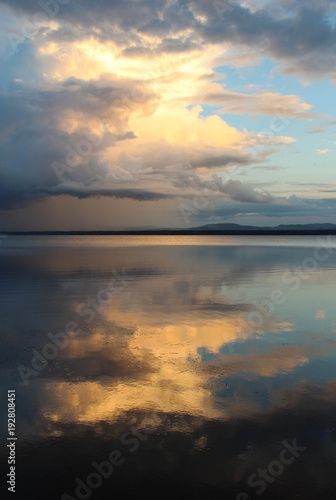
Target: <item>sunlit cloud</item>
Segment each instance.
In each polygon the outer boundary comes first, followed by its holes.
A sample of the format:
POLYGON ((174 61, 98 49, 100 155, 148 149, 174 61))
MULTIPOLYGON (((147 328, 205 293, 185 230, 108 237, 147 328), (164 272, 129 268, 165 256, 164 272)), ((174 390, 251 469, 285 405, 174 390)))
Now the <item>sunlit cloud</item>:
MULTIPOLYGON (((261 2, 234 2, 224 17, 211 3, 202 1, 182 5, 179 1, 110 3, 100 0, 94 7, 88 2, 59 5, 54 14, 45 12, 36 17, 37 7, 26 2, 1 0, 0 5, 9 26, 2 39, 4 69, 0 81, 0 95, 2 140, 0 144, 1 209, 14 211, 24 206, 31 211, 33 203, 51 204, 51 197, 71 197, 78 200, 95 199, 98 205, 105 196, 123 201, 153 202, 153 206, 163 200, 187 200, 195 196, 194 187, 207 181, 211 171, 230 179, 220 197, 242 203, 262 203, 272 216, 271 204, 277 196, 269 188, 266 195, 252 194, 251 179, 254 183, 263 182, 259 167, 268 175, 274 171, 274 158, 285 166, 296 160, 313 177, 312 167, 306 162, 302 138, 307 134, 327 134, 333 129, 334 117, 326 113, 313 92, 307 95, 305 87, 326 75, 334 82, 334 34, 330 23, 334 12, 332 4, 311 5, 304 8, 293 3, 261 2), (279 72, 290 77, 279 81, 279 72), (294 77, 302 81, 293 87, 294 77), (241 178, 229 177, 235 171, 241 178), (59 165, 55 176, 54 162, 59 165), (304 122, 304 132, 298 128, 304 122)), ((331 157, 332 151, 313 144, 313 151, 331 157)), ((172 203, 165 217, 173 223, 175 215, 172 203)), ((328 178, 328 165, 322 175, 328 178)), ((280 170, 277 175, 284 181, 284 175, 280 170)), ((290 168, 291 175, 295 180, 295 170, 290 168)), ((323 90, 318 97, 323 101, 323 90)))

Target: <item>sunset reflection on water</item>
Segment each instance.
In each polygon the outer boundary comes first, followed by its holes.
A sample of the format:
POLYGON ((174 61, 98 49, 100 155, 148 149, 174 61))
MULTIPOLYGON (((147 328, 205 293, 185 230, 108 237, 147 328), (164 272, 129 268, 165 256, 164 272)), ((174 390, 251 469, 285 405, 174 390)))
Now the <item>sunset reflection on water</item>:
MULTIPOLYGON (((161 239, 159 244, 146 244, 145 237, 135 243, 106 238, 104 244, 87 236, 68 240, 43 239, 43 246, 35 238, 25 245, 21 240, 8 239, 2 249, 2 275, 0 299, 4 306, 4 341, 7 360, 2 363, 5 382, 16 385, 18 401, 18 428, 24 445, 22 455, 28 475, 30 466, 42 467, 47 478, 50 471, 41 450, 56 447, 55 457, 71 460, 73 446, 77 447, 78 472, 64 474, 56 488, 71 488, 72 482, 89 461, 99 459, 107 446, 134 425, 142 429, 155 429, 148 443, 127 462, 139 480, 146 481, 154 470, 153 455, 157 458, 164 481, 174 478, 180 484, 214 488, 217 493, 247 491, 246 481, 252 469, 261 467, 286 438, 304 440, 307 451, 296 467, 307 476, 307 485, 303 489, 307 499, 335 486, 316 469, 314 473, 307 473, 320 459, 327 469, 335 466, 335 427, 331 421, 336 412, 336 323, 334 311, 336 251, 314 271, 306 272, 294 293, 282 277, 313 253, 315 238, 286 238, 287 246, 257 238, 250 244, 248 238, 200 237, 191 243, 188 237, 161 239), (30 366, 33 348, 39 353, 50 340, 47 332, 59 333, 69 321, 76 323, 67 345, 25 386, 18 373, 17 364, 30 366), (243 324, 259 304, 268 299, 273 289, 281 290, 286 298, 252 333, 244 331, 243 324), (115 274, 128 277, 109 296, 103 294, 115 274), (184 460, 194 462, 194 468, 180 466, 184 460)), ((294 481, 292 469, 284 474, 272 491, 273 498, 285 498, 294 481)), ((121 489, 125 479, 122 473, 116 483, 121 489)), ((96 498, 103 498, 107 490, 101 490, 96 498)))

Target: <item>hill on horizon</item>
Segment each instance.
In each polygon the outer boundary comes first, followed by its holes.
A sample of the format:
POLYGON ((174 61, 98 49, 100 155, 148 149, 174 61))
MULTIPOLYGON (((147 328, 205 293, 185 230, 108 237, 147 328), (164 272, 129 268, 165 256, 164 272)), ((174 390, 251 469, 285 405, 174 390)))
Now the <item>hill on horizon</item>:
POLYGON ((256 231, 254 230, 263 231, 305 231, 310 230, 314 231, 325 230, 336 230, 336 224, 328 223, 300 224, 296 224, 272 226, 257 226, 243 225, 232 223, 219 223, 215 224, 209 224, 201 226, 191 228, 192 230, 211 231, 256 231))
POLYGON ((267 234, 321 234, 336 233, 336 224, 326 223, 304 224, 298 224, 271 226, 259 226, 241 225, 233 223, 216 223, 196 227, 184 228, 164 228, 152 229, 146 228, 118 230, 91 230, 43 231, 0 231, 0 235, 94 235, 134 235, 174 235, 218 234, 254 234, 258 235, 267 234))

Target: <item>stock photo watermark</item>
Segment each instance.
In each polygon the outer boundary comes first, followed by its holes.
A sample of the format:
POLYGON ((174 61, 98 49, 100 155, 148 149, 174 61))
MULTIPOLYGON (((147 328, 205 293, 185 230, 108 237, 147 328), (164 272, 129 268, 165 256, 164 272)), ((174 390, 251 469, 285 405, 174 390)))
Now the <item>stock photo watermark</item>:
POLYGON ((104 481, 109 479, 116 468, 121 466, 127 461, 126 452, 133 453, 139 449, 141 442, 148 441, 148 435, 153 434, 161 424, 167 420, 167 416, 159 417, 155 412, 152 416, 157 423, 152 425, 148 428, 146 418, 141 422, 139 426, 132 426, 129 431, 124 432, 120 437, 120 444, 127 449, 123 452, 118 449, 112 450, 106 460, 99 463, 92 461, 91 464, 93 471, 84 479, 77 477, 75 480, 76 485, 74 494, 75 496, 70 495, 67 493, 62 493, 61 500, 85 500, 89 499, 94 491, 101 487, 104 481))
POLYGON ((113 299, 115 293, 120 293, 124 288, 128 286, 130 280, 136 279, 132 276, 127 276, 125 272, 125 267, 120 274, 114 269, 113 276, 107 287, 100 290, 95 297, 88 297, 86 302, 79 304, 76 311, 79 317, 86 318, 81 326, 78 322, 71 321, 66 323, 64 330, 56 334, 48 332, 49 343, 45 344, 40 352, 33 348, 31 352, 33 355, 29 366, 21 364, 16 367, 25 386, 27 386, 31 377, 35 377, 48 367, 49 362, 57 358, 60 350, 64 350, 67 347, 71 340, 82 332, 81 327, 85 324, 91 324, 95 318, 97 314, 102 312, 104 308, 108 306, 113 299))
POLYGON ((8 419, 7 423, 8 431, 7 443, 8 453, 8 457, 7 462, 9 466, 9 472, 7 473, 7 477, 8 491, 15 493, 16 483, 16 443, 17 439, 16 434, 16 394, 15 390, 7 390, 7 401, 8 419))
MULTIPOLYGON (((219 0, 213 0, 212 4, 217 15, 221 22, 227 21, 227 14, 234 11, 236 9, 241 8, 239 9, 247 8, 246 4, 241 5, 238 3, 233 1, 219 0)), ((268 2, 262 6, 262 11, 269 14, 273 17, 279 18, 288 17, 288 12, 278 3, 268 2)))
MULTIPOLYGON (((256 489, 255 493, 259 495, 265 492, 268 486, 269 485, 275 482, 276 478, 283 474, 287 466, 291 465, 300 455, 300 453, 304 452, 307 448, 303 446, 299 446, 296 439, 293 439, 292 443, 285 441, 282 442, 283 448, 280 452, 277 460, 273 460, 269 462, 266 468, 259 468, 256 473, 252 473, 248 478, 247 483, 250 488, 256 489)), ((236 500, 251 500, 250 495, 244 492, 240 492, 236 497, 236 500)))
POLYGON ((192 187, 196 194, 189 203, 180 203, 178 206, 179 211, 186 225, 190 225, 192 217, 197 217, 202 211, 208 207, 213 199, 223 193, 225 183, 231 179, 230 174, 226 172, 226 173, 219 176, 215 174, 212 175, 212 181, 200 182, 200 180, 196 179, 192 187), (225 176, 223 180, 223 175, 225 176))
MULTIPOLYGON (((331 255, 335 252, 336 240, 329 235, 324 241, 320 236, 317 240, 317 245, 312 255, 305 258, 299 266, 292 266, 291 270, 285 272, 282 276, 282 283, 289 286, 292 293, 297 291, 300 287, 303 281, 309 279, 310 273, 316 271, 321 263, 327 261, 331 255)), ((242 343, 253 334, 260 331, 260 329, 266 320, 270 318, 275 311, 276 307, 285 303, 288 299, 288 294, 283 290, 279 288, 272 290, 268 298, 258 302, 254 301, 255 310, 249 313, 247 320, 241 322, 240 334, 244 334, 244 337, 239 338, 237 341, 226 345, 232 355, 234 351, 234 346, 238 343, 242 343)))
POLYGON ((72 179, 71 175, 77 167, 81 165, 82 160, 91 155, 94 151, 94 147, 99 145, 102 143, 104 135, 112 123, 110 120, 103 120, 100 124, 100 131, 96 136, 89 130, 85 131, 82 138, 76 144, 75 149, 69 145, 65 147, 65 154, 64 163, 61 163, 54 161, 51 166, 60 182, 62 183, 72 179))
POLYGON ((23 20, 21 27, 20 33, 10 32, 6 35, 14 51, 15 51, 16 47, 27 39, 32 39, 38 32, 41 26, 42 25, 51 21, 56 17, 61 7, 69 4, 71 0, 39 0, 36 2, 39 8, 32 16, 30 21, 26 16, 23 20))
MULTIPOLYGON (((65 149, 63 163, 56 161, 52 162, 51 167, 60 183, 73 180, 72 173, 81 165, 83 161, 94 153, 94 149, 101 145, 105 135, 113 125, 113 122, 109 119, 104 119, 100 121, 99 127, 99 131, 95 133, 88 129, 84 131, 74 147, 67 145, 65 149)), ((147 92, 145 88, 140 86, 136 86, 127 92, 123 92, 118 96, 114 97, 111 104, 115 104, 115 107, 122 106, 131 109, 138 104, 143 102, 146 98, 147 92)), ((127 173, 129 178, 133 177, 131 173, 127 173)))
POLYGON ((222 22, 225 21, 225 14, 226 14, 234 9, 234 5, 231 3, 227 1, 221 0, 214 0, 213 2, 213 6, 219 18, 222 22))
MULTIPOLYGON (((186 203, 179 203, 178 208, 179 212, 184 221, 185 225, 189 226, 193 218, 199 216, 202 211, 209 207, 212 202, 221 195, 225 195, 228 188, 241 182, 233 179, 230 171, 225 171, 218 174, 212 174, 212 181, 201 181, 197 178, 193 179, 192 188, 196 193, 190 202, 186 203)), ((290 122, 287 116, 285 108, 276 109, 269 122, 269 126, 259 131, 254 138, 254 143, 249 148, 251 153, 258 154, 267 146, 267 142, 269 138, 276 137, 279 133, 283 132, 290 122)), ((259 191, 258 192, 261 196, 263 193, 259 191)), ((237 165, 234 169, 238 169, 237 165)), ((192 169, 191 165, 188 166, 192 169)))

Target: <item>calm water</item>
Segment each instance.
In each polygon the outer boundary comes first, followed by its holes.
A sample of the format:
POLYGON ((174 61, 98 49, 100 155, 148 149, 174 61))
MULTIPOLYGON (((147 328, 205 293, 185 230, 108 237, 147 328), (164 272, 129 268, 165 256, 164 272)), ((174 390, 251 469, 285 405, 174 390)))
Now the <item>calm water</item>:
MULTIPOLYGON (((1 427, 3 440, 7 439, 6 390, 16 389, 17 422, 16 468, 17 498, 34 499, 87 499, 135 498, 144 492, 147 498, 306 499, 335 499, 336 489, 336 237, 223 237, 219 236, 31 237, 9 237, 0 243, 1 367, 2 382, 1 427)), ((3 453, 6 474, 8 450, 3 453)))

